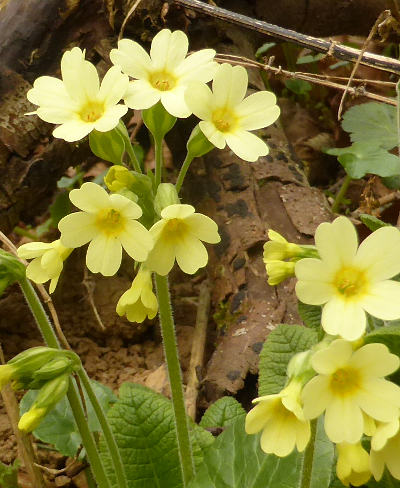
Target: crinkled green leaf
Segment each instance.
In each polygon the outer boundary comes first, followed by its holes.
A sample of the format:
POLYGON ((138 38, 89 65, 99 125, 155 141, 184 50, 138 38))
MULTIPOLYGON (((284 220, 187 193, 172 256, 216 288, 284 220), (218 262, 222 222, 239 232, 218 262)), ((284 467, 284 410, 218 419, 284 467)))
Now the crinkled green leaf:
POLYGON ((365 225, 372 231, 374 231, 382 227, 386 226, 390 226, 391 225, 384 222, 376 217, 368 214, 360 214, 360 219, 363 223, 365 225))
MULTIPOLYGON (((82 441, 69 404, 65 396, 49 413, 43 420, 40 425, 33 433, 39 440, 54 445, 57 450, 66 456, 73 457, 75 456, 82 441)), ((111 389, 95 381, 91 381, 96 396, 105 411, 109 409, 111 404, 117 400, 111 389)), ((88 416, 89 429, 94 432, 99 432, 101 429, 96 416, 87 396, 85 392, 85 399, 88 416)), ((28 411, 38 393, 35 389, 26 393, 20 403, 20 411, 21 415, 28 411)))
POLYGON ((396 175, 400 172, 400 158, 372 142, 355 142, 353 145, 345 148, 332 148, 325 151, 326 153, 337 156, 339 161, 346 171, 349 176, 354 179, 360 179, 369 173, 384 177, 396 175))
POLYGON ((246 412, 237 400, 232 397, 226 396, 221 398, 211 405, 204 414, 199 424, 204 428, 225 427, 235 422, 237 418, 244 416, 246 412))
POLYGON ((390 325, 382 326, 378 328, 367 334, 364 338, 364 343, 382 343, 386 345, 392 353, 398 355, 400 358, 400 320, 395 321, 387 322, 385 323, 390 325))
POLYGON ((281 324, 269 334, 267 339, 260 354, 259 369, 259 396, 277 393, 285 386, 286 380, 286 372, 288 364, 294 354, 307 350, 318 342, 318 334, 316 330, 308 328, 302 326, 281 324))
POLYGON ((321 306, 309 305, 299 301, 298 306, 298 311, 300 316, 306 327, 316 329, 320 329, 321 325, 321 318, 322 310, 321 306))
POLYGON ((328 439, 324 429, 324 420, 321 416, 316 423, 316 431, 312 461, 312 470, 307 488, 326 488, 330 485, 332 477, 332 471, 335 458, 334 444, 328 439))
MULTIPOLYGON (((141 385, 126 383, 120 387, 119 399, 107 414, 120 450, 130 488, 183 488, 175 430, 174 417, 172 403, 165 397, 141 385)), ((197 466, 201 465, 207 448, 213 444, 214 440, 211 434, 195 424, 191 423, 191 434, 194 459, 197 466)), ((103 440, 100 445, 103 462, 112 482, 113 486, 117 486, 113 474, 112 464, 103 440)))
POLYGON ((371 102, 351 107, 343 116, 342 126, 345 131, 350 133, 351 142, 366 142, 374 144, 377 147, 381 147, 388 150, 393 148, 398 145, 398 140, 396 118, 396 107, 382 103, 375 102, 371 102))

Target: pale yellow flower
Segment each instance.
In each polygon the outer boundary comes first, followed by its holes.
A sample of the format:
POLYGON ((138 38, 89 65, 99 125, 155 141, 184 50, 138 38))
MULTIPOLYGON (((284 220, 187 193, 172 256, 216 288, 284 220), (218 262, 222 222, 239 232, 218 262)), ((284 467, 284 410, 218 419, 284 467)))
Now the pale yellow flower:
POLYGON ((19 421, 18 426, 19 430, 27 433, 31 432, 37 428, 40 424, 47 413, 48 409, 43 407, 39 408, 33 406, 31 409, 22 415, 19 421))
POLYGON ((321 325, 328 334, 342 336, 345 340, 355 341, 362 336, 366 327, 366 312, 382 320, 392 320, 400 318, 400 283, 389 279, 400 272, 400 232, 395 227, 381 227, 364 240, 358 248, 357 233, 351 221, 345 217, 339 217, 332 223, 324 223, 318 226, 314 239, 321 259, 308 258, 302 259, 296 264, 295 272, 298 279, 296 294, 302 302, 312 305, 323 305, 321 325))
POLYGON ((129 321, 140 323, 144 321, 147 316, 150 319, 154 318, 158 310, 158 301, 153 291, 153 286, 151 272, 142 265, 139 271, 132 283, 132 285, 120 298, 117 304, 116 310, 119 316, 127 315, 126 316, 129 321))
POLYGON ((236 155, 247 161, 255 161, 261 156, 267 155, 269 151, 267 144, 258 137, 250 132, 270 125, 276 121, 281 111, 276 104, 276 97, 272 92, 260 91, 245 98, 248 84, 248 73, 241 65, 233 67, 226 63, 219 66, 212 83, 212 90, 204 83, 193 83, 188 90, 185 99, 191 111, 200 119, 199 127, 210 142, 219 149, 223 149, 226 143, 236 155))
POLYGON ((130 83, 124 98, 127 105, 134 109, 148 109, 160 101, 166 110, 175 117, 188 117, 191 113, 185 101, 184 95, 189 82, 196 80, 206 83, 211 80, 217 66, 213 59, 215 55, 215 51, 211 49, 205 49, 194 53, 187 57, 188 47, 188 37, 180 30, 172 32, 168 29, 162 29, 154 38, 151 45, 150 55, 137 43, 128 39, 123 39, 118 42, 118 49, 113 49, 110 54, 110 58, 113 64, 120 66, 123 72, 136 79, 130 83))
POLYGON ((371 448, 377 451, 383 448, 388 440, 393 437, 398 433, 399 429, 399 416, 397 416, 390 422, 379 422, 375 421, 368 416, 364 415, 364 433, 371 437, 371 448))
POLYGON ((86 257, 87 268, 94 273, 99 272, 105 276, 114 275, 120 267, 122 256, 122 246, 133 259, 140 262, 145 261, 153 244, 153 240, 148 230, 135 219, 141 218, 142 212, 141 207, 124 196, 117 194, 109 195, 102 187, 92 182, 82 184, 80 189, 71 190, 69 197, 72 203, 82 211, 70 214, 59 221, 59 229, 61 233, 61 242, 68 247, 75 248, 82 246, 90 241, 86 257))
POLYGON ((178 265, 185 273, 192 274, 196 272, 199 268, 206 266, 208 259, 208 254, 206 249, 201 241, 214 244, 220 241, 217 224, 208 217, 199 213, 195 213, 195 209, 191 205, 179 204, 174 204, 166 207, 161 211, 161 215, 162 219, 155 223, 150 230, 155 242, 154 247, 150 253, 146 262, 146 267, 151 270, 163 276, 168 274, 172 268, 176 259, 178 265))
POLYGON ((382 477, 385 467, 386 466, 391 475, 398 480, 400 480, 400 465, 399 461, 400 457, 400 431, 394 437, 390 438, 381 450, 374 450, 371 445, 370 458, 370 463, 372 474, 378 482, 382 477))
POLYGON ((295 262, 288 262, 277 260, 268 260, 265 264, 268 277, 268 284, 272 286, 277 285, 285 280, 290 277, 294 276, 295 262))
POLYGON ((288 259, 302 255, 303 251, 299 245, 293 243, 289 243, 284 237, 274 230, 270 229, 268 232, 269 241, 266 242, 263 247, 264 251, 263 256, 264 263, 271 261, 288 259))
POLYGON ((278 394, 263 396, 252 401, 258 404, 247 414, 246 418, 245 429, 247 434, 254 434, 262 430, 260 442, 261 447, 264 452, 281 457, 289 455, 296 446, 298 451, 302 452, 308 444, 310 437, 310 422, 304 418, 300 401, 301 383, 294 380, 278 394))
POLYGON ((383 378, 398 369, 400 361, 396 355, 390 353, 386 345, 374 343, 365 345, 354 351, 351 343, 341 339, 337 339, 326 348, 315 353, 311 360, 312 367, 319 374, 313 378, 304 386, 302 394, 304 415, 308 419, 316 418, 325 411, 325 432, 332 442, 340 443, 345 442, 353 444, 359 441, 365 429, 364 422, 364 413, 376 420, 382 422, 392 422, 398 415, 400 404, 400 387, 383 378))
POLYGON ((50 243, 38 242, 34 242, 23 244, 18 249, 18 256, 25 259, 33 259, 26 269, 26 276, 36 283, 44 283, 51 279, 49 290, 52 294, 56 287, 63 268, 63 263, 73 250, 62 245, 59 239, 50 243))
POLYGON ((341 482, 346 486, 352 485, 353 486, 360 486, 366 483, 371 478, 370 460, 367 452, 362 446, 360 442, 354 444, 342 443, 337 444, 338 456, 336 470, 337 475, 341 482))
POLYGON ((100 86, 96 67, 84 58, 85 52, 76 47, 69 51, 64 52, 61 62, 61 68, 62 80, 48 76, 42 76, 35 80, 33 87, 27 94, 28 100, 34 104, 39 106, 36 111, 29 114, 36 114, 45 121, 55 124, 62 124, 53 131, 54 137, 63 139, 70 142, 80 140, 94 129, 101 132, 107 132, 116 127, 120 119, 127 111, 127 106, 118 103, 122 98, 128 86, 129 78, 114 65, 105 75, 100 86))

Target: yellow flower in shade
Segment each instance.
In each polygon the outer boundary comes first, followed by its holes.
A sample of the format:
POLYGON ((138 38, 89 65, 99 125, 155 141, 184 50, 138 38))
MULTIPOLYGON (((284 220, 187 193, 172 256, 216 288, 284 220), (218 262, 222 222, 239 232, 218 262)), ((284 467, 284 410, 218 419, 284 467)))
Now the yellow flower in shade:
POLYGON ((302 255, 303 251, 299 245, 293 243, 289 243, 284 237, 274 230, 270 229, 268 232, 269 241, 266 242, 263 247, 264 251, 263 255, 264 263, 271 261, 288 259, 302 255))
POLYGON ((390 353, 385 345, 375 343, 366 345, 354 351, 351 343, 341 339, 336 339, 326 348, 315 353, 311 360, 312 367, 318 374, 304 386, 302 394, 304 415, 308 419, 316 418, 325 411, 325 432, 332 442, 340 443, 345 442, 352 444, 357 443, 361 438, 366 426, 363 413, 380 422, 391 422, 398 417, 400 402, 400 387, 383 378, 398 369, 400 361, 396 355, 390 353))
POLYGON ((160 101, 166 110, 175 117, 188 117, 191 113, 185 101, 184 96, 188 83, 194 80, 198 80, 205 83, 211 80, 217 66, 213 59, 216 51, 209 49, 201 50, 186 57, 188 50, 188 37, 180 30, 172 32, 168 29, 162 29, 154 38, 151 45, 150 55, 137 43, 128 39, 123 39, 118 42, 118 49, 111 50, 110 57, 113 64, 121 67, 122 71, 137 80, 130 83, 124 98, 127 105, 134 109, 148 109, 160 101))
POLYGON ((366 312, 375 317, 385 320, 392 320, 400 318, 400 283, 389 279, 400 272, 400 233, 395 227, 381 227, 364 240, 358 248, 357 233, 352 223, 345 217, 339 217, 332 223, 322 223, 317 229, 315 236, 315 243, 321 259, 308 258, 302 259, 296 264, 295 272, 298 279, 296 290, 297 297, 303 302, 312 305, 323 305, 321 325, 328 334, 342 336, 345 340, 355 341, 362 336, 366 327, 366 312))
POLYGON ((371 445, 370 458, 370 463, 372 474, 378 482, 382 477, 385 467, 386 466, 391 475, 398 480, 400 480, 400 465, 399 461, 400 457, 400 431, 394 437, 390 438, 381 450, 375 450, 371 445))
POLYGON ((82 246, 90 242, 87 252, 86 261, 88 269, 94 273, 99 272, 105 276, 114 275, 120 267, 122 256, 122 246, 133 259, 140 262, 145 261, 153 244, 153 240, 148 230, 135 219, 141 218, 142 212, 141 207, 124 196, 117 194, 109 195, 102 187, 92 182, 82 184, 82 188, 73 190, 69 194, 71 202, 82 211, 73 213, 63 218, 59 223, 59 229, 61 233, 61 242, 68 247, 75 248, 82 246))
POLYGON ((276 97, 272 92, 260 91, 245 98, 248 84, 247 70, 240 66, 233 67, 226 63, 219 66, 212 83, 212 92, 206 84, 196 82, 191 85, 186 94, 186 102, 192 112, 200 119, 199 127, 210 142, 219 149, 223 149, 226 143, 236 155, 247 161, 256 161, 258 157, 268 155, 269 147, 261 139, 250 132, 270 125, 276 121, 281 111, 276 104, 276 97))
POLYGON ((48 76, 42 76, 35 80, 33 87, 27 94, 28 100, 34 104, 39 106, 36 111, 29 114, 36 114, 45 121, 55 124, 62 124, 53 131, 54 137, 63 139, 70 142, 80 140, 95 129, 101 132, 106 132, 115 128, 121 118, 128 110, 126 106, 118 103, 125 93, 129 82, 128 77, 117 67, 112 67, 105 75, 101 84, 95 66, 84 58, 85 52, 76 47, 69 51, 64 52, 61 62, 61 68, 62 80, 48 76))
POLYGON ((14 367, 10 365, 6 364, 4 365, 0 365, 0 391, 1 391, 3 387, 11 381, 15 372, 15 367, 14 367))
POLYGON ((392 422, 376 422, 370 419, 370 423, 372 423, 373 427, 372 429, 365 428, 368 422, 364 415, 364 433, 371 436, 371 448, 378 451, 384 447, 388 440, 393 437, 398 433, 399 429, 399 417, 394 418, 392 422))
POLYGON ((63 262, 72 253, 72 248, 67 248, 61 244, 59 239, 51 243, 33 242, 21 245, 18 249, 18 256, 25 259, 33 259, 26 269, 26 276, 36 283, 44 283, 51 279, 49 291, 53 293, 56 287, 63 268, 63 262))
POLYGON ((140 323, 144 321, 147 316, 150 319, 154 318, 158 310, 158 302, 153 290, 153 285, 150 271, 143 266, 142 265, 132 284, 131 288, 122 295, 117 304, 116 310, 119 316, 127 315, 126 316, 129 321, 140 323))
POLYGON ((31 432, 37 428, 47 413, 49 409, 41 407, 43 408, 32 407, 29 411, 23 414, 20 419, 18 425, 19 430, 27 433, 31 432))
POLYGON ((278 394, 269 395, 258 398, 252 401, 257 404, 246 416, 245 430, 247 434, 254 434, 262 430, 260 442, 262 450, 266 453, 271 453, 281 457, 289 455, 296 446, 298 451, 302 452, 308 444, 310 437, 310 422, 304 418, 300 401, 301 383, 294 380, 278 394))
POLYGON ((272 286, 276 285, 282 282, 288 278, 294 276, 295 262, 288 262, 277 260, 270 260, 265 262, 267 274, 268 274, 268 284, 272 286))
POLYGON ((199 268, 206 266, 208 259, 208 254, 206 249, 201 241, 214 244, 220 241, 217 224, 208 217, 199 213, 195 213, 195 209, 191 205, 179 204, 174 204, 166 207, 161 211, 161 215, 162 219, 154 224, 150 230, 155 242, 154 247, 150 253, 146 262, 146 267, 151 270, 163 276, 168 274, 172 268, 176 259, 178 265, 185 273, 192 274, 196 272, 199 268))
POLYGON ((337 475, 341 482, 346 486, 360 486, 366 483, 371 477, 370 461, 368 453, 363 448, 360 442, 354 444, 342 443, 337 444, 338 456, 336 470, 337 475))

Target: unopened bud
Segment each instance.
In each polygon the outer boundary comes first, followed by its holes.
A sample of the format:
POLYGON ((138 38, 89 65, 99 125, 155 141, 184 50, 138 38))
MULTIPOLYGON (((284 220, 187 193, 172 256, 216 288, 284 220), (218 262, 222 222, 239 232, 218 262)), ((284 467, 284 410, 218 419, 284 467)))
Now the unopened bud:
POLYGON ((180 202, 176 189, 174 184, 169 183, 162 183, 158 185, 156 196, 154 200, 154 208, 156 212, 160 217, 162 211, 166 207, 175 204, 179 204, 180 202))
POLYGON ((294 276, 295 262, 288 262, 277 260, 275 261, 267 261, 266 266, 267 274, 269 275, 268 280, 268 284, 272 286, 276 285, 282 282, 286 279, 290 277, 294 276))
POLYGON ((198 125, 196 125, 191 134, 188 140, 187 145, 187 151, 191 158, 200 157, 209 152, 215 147, 206 137, 203 133, 198 125))

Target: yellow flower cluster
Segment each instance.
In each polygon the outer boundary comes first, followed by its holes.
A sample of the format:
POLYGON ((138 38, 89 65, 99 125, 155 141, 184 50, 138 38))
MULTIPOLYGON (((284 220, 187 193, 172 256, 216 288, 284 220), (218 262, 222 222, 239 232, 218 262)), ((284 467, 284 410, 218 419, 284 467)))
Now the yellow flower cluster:
POLYGON ((341 339, 335 339, 329 345, 321 344, 312 355, 309 367, 314 375, 310 380, 305 381, 300 378, 310 378, 310 371, 304 376, 305 371, 291 378, 288 385, 278 394, 265 396, 254 400, 257 404, 246 416, 246 432, 250 434, 262 431, 261 448, 267 453, 283 456, 290 454, 296 446, 299 453, 304 450, 310 439, 310 421, 324 414, 324 427, 328 438, 337 445, 338 458, 337 467, 337 476, 347 486, 352 485, 359 486, 367 482, 372 474, 377 480, 381 479, 385 464, 393 476, 400 480, 399 464, 393 461, 400 455, 400 436, 399 427, 400 405, 400 387, 384 378, 399 369, 400 359, 390 352, 385 345, 376 343, 367 344, 357 348, 354 343, 341 339), (371 436, 371 449, 369 454, 361 445, 361 440, 364 435, 371 436))

